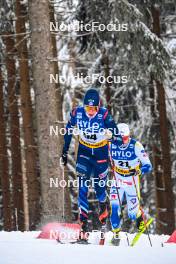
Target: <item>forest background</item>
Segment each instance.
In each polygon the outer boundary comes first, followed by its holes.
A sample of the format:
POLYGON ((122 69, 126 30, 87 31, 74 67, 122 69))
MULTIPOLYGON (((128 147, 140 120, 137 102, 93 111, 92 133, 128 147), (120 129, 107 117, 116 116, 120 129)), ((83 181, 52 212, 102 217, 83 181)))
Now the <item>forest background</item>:
MULTIPOLYGON (((63 135, 53 133, 62 130, 68 120, 71 109, 81 103, 86 90, 91 86, 95 87, 100 93, 103 105, 107 106, 116 122, 126 122, 130 125, 133 135, 145 145, 154 166, 153 172, 145 177, 141 184, 142 203, 148 216, 154 216, 155 220, 152 228, 153 232, 169 234, 175 230, 176 162, 176 12, 175 0, 130 0, 89 0, 85 1, 75 0, 59 1, 25 0, 1 0, 0 9, 0 141, 0 230, 33 230, 40 229, 43 224, 53 221, 66 222, 76 222, 78 217, 77 198, 77 190, 74 186, 67 188, 56 184, 64 179, 76 179, 75 166, 78 139, 74 136, 69 154, 69 160, 66 170, 60 164, 60 159, 63 143, 63 135), (116 30, 108 30, 102 26, 95 30, 87 31, 85 25, 94 22, 103 25, 113 24, 117 25, 116 30), (94 76, 98 77, 90 83, 86 82, 86 76, 94 76), (111 81, 106 81, 107 76, 112 76, 111 81), (80 25, 78 31, 72 26, 80 25)), ((90 223, 94 229, 97 225, 97 203, 94 192, 90 190, 89 198, 90 204, 90 223)))

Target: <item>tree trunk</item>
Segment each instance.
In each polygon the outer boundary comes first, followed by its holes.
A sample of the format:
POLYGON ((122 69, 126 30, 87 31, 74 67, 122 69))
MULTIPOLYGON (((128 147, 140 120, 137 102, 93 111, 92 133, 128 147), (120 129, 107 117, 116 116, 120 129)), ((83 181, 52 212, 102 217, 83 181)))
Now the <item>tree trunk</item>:
POLYGON ((8 167, 9 169, 8 156, 7 150, 6 133, 6 123, 4 109, 3 90, 3 85, 1 67, 0 70, 0 125, 0 170, 1 180, 3 208, 3 226, 5 231, 11 231, 12 229, 12 218, 11 207, 10 196, 11 198, 10 189, 9 172, 8 167))
MULTIPOLYGON (((109 58, 107 54, 106 55, 106 50, 105 48, 102 52, 102 58, 101 62, 103 67, 104 67, 104 75, 106 79, 107 80, 108 76, 110 76, 109 62, 109 58)), ((110 83, 108 83, 108 81, 106 81, 105 86, 106 86, 105 90, 105 94, 107 105, 107 107, 110 113, 111 113, 112 110, 110 100, 111 102, 111 90, 110 83)))
MULTIPOLYGON (((4 38, 6 49, 6 64, 7 70, 8 92, 8 106, 10 117, 10 127, 11 147, 12 169, 13 194, 13 201, 14 213, 13 211, 14 219, 14 229, 24 231, 24 211, 23 188, 22 170, 21 163, 21 154, 20 133, 19 118, 18 105, 17 98, 15 90, 16 76, 15 61, 12 54, 15 52, 14 47, 14 38, 9 36, 4 38)), ((7 35, 12 33, 8 32, 7 35)))
POLYGON ((162 233, 166 234, 170 234, 174 231, 175 227, 174 203, 173 187, 171 175, 171 165, 170 148, 170 144, 168 127, 168 123, 166 114, 165 93, 164 89, 163 84, 156 80, 156 84, 158 96, 158 103, 159 117, 160 129, 161 141, 162 157, 163 177, 164 181, 165 193, 164 191, 165 202, 161 204, 161 208, 165 209, 164 215, 165 213, 165 223, 167 223, 167 225, 163 225, 163 226, 160 231, 162 233))
POLYGON ((156 223, 156 227, 157 233, 163 234, 162 233, 164 232, 163 228, 165 228, 165 224, 167 227, 167 216, 166 211, 167 206, 165 196, 165 185, 163 171, 163 161, 161 158, 161 152, 157 146, 155 144, 153 147, 153 155, 154 169, 154 173, 156 196, 155 205, 156 203, 156 219, 157 219, 156 223))
MULTIPOLYGON (((40 196, 40 189, 39 182, 37 178, 37 152, 35 143, 34 138, 33 128, 32 113, 32 106, 30 90, 29 75, 28 55, 26 35, 17 35, 17 47, 19 59, 20 88, 21 108, 23 123, 24 142, 25 150, 25 158, 26 162, 25 164, 26 168, 27 188, 27 196, 29 212, 29 230, 35 230, 36 226, 39 221, 40 205, 39 206, 40 196)), ((16 30, 17 34, 26 33, 25 22, 26 7, 22 4, 20 0, 16 0, 16 18, 17 16, 16 25, 16 30)))
MULTIPOLYGON (((70 193, 68 187, 67 187, 63 190, 64 192, 64 218, 63 220, 67 222, 71 222, 72 219, 71 214, 71 202, 70 193)), ((57 118, 59 121, 63 121, 63 117, 62 108, 63 97, 61 94, 61 90, 60 83, 56 83, 55 85, 56 93, 56 100, 57 114, 57 118)), ((57 58, 57 47, 56 36, 55 34, 51 34, 52 40, 52 47, 54 62, 54 75, 59 74, 59 68, 57 58)), ((50 21, 55 23, 54 10, 54 8, 51 4, 50 9, 50 21)), ((65 168, 64 170, 64 177, 67 182, 68 180, 68 172, 65 168)), ((62 146, 64 142, 63 138, 64 137, 60 138, 60 143, 62 146)), ((62 127, 61 123, 57 123, 60 128, 62 127)))
MULTIPOLYGON (((165 91, 162 83, 156 79, 154 79, 156 86, 157 94, 157 103, 159 114, 159 128, 160 132, 161 150, 162 168, 161 168, 163 180, 156 178, 162 176, 158 173, 155 173, 156 180, 154 181, 157 183, 156 187, 157 203, 158 207, 157 208, 157 212, 158 220, 159 224, 157 225, 158 229, 157 228, 158 233, 171 234, 175 228, 174 204, 174 199, 172 186, 171 171, 170 143, 166 110, 165 95, 165 91), (160 187, 161 184, 161 189, 160 187)), ((153 26, 153 32, 160 38, 160 13, 156 6, 152 6, 153 26)))
POLYGON ((57 109, 55 91, 55 84, 49 84, 49 75, 54 73, 54 66, 51 60, 53 57, 51 35, 49 29, 50 16, 49 15, 49 5, 48 1, 34 0, 29 1, 29 15, 31 34, 31 46, 32 62, 33 82, 35 91, 36 103, 37 129, 39 152, 39 157, 41 173, 41 188, 42 210, 42 214, 41 223, 43 224, 49 221, 62 221, 63 219, 62 205, 64 204, 61 187, 55 188, 50 188, 50 178, 58 178, 59 182, 62 178, 62 171, 59 165, 59 157, 61 154, 61 136, 55 137, 49 135, 49 131, 50 125, 55 125, 58 116, 57 109))
MULTIPOLYGON (((61 94, 61 89, 59 81, 58 83, 55 83, 56 95, 56 104, 57 108, 58 120, 61 121, 63 120, 62 108, 63 96, 61 94)), ((57 50, 56 39, 56 35, 51 33, 52 44, 52 48, 54 61, 53 60, 54 68, 54 74, 59 74, 59 68, 57 58, 57 50)), ((50 21, 55 23, 54 10, 54 6, 51 5, 50 8, 50 21)))

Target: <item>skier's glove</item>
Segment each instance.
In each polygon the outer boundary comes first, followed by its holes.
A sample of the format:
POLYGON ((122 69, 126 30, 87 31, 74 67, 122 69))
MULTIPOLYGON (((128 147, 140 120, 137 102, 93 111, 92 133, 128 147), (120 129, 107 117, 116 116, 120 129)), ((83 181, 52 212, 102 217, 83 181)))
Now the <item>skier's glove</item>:
POLYGON ((136 170, 137 169, 131 168, 129 170, 131 174, 132 172, 135 176, 136 170))
POLYGON ((132 168, 131 170, 130 168, 130 173, 135 173, 133 174, 141 177, 142 173, 140 168, 138 169, 132 168))
POLYGON ((110 141, 111 140, 113 135, 111 131, 108 129, 105 130, 105 135, 106 139, 110 141))
POLYGON ((113 135, 111 139, 112 143, 114 140, 117 144, 118 142, 118 145, 122 145, 123 143, 122 136, 120 135, 115 135, 117 136, 113 135))
POLYGON ((67 154, 65 153, 63 153, 61 157, 62 162, 65 167, 67 164, 67 154))

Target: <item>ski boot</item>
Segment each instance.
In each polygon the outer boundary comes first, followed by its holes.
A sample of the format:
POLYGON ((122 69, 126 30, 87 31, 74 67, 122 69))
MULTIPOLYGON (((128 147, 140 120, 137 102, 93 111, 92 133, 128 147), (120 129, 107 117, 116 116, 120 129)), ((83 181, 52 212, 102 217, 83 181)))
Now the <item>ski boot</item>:
POLYGON ((77 241, 78 244, 88 244, 89 231, 88 224, 87 220, 85 220, 81 222, 81 228, 79 236, 79 239, 77 241))
POLYGON ((112 230, 113 234, 113 239, 112 237, 111 244, 114 246, 119 246, 120 242, 119 234, 120 232, 120 228, 115 228, 117 229, 112 230))
POLYGON ((140 232, 145 228, 145 224, 143 219, 141 214, 136 220, 136 226, 138 230, 138 232, 140 232))

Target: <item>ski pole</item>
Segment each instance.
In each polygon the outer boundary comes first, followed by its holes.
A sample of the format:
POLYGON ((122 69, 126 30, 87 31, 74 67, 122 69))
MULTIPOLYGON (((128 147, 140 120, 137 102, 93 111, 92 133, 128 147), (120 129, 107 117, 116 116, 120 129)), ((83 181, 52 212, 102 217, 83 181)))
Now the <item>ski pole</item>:
MULTIPOLYGON (((62 194, 62 218, 65 223, 65 190, 63 186, 62 189, 63 187, 62 194)), ((60 165, 62 172, 62 181, 65 182, 65 170, 61 157, 60 160, 60 165)))
POLYGON ((140 200, 137 189, 136 183, 134 177, 134 175, 132 175, 133 182, 135 187, 136 193, 139 203, 139 208, 141 212, 141 213, 144 223, 147 233, 150 245, 152 248, 152 244, 151 239, 149 233, 148 227, 147 226, 147 222, 145 216, 144 211, 140 204, 140 200))
MULTIPOLYGON (((116 184, 116 179, 114 169, 114 163, 111 156, 110 149, 110 143, 108 140, 108 145, 109 155, 111 168, 113 173, 113 177, 116 184)), ((122 204, 121 202, 119 193, 118 188, 116 185, 115 183, 115 185, 116 189, 119 203, 120 207, 121 218, 122 218, 123 223, 124 225, 124 220, 122 208, 122 204)), ((127 243, 129 247, 130 245, 129 240, 127 232, 125 232, 125 234, 127 238, 127 243)))

